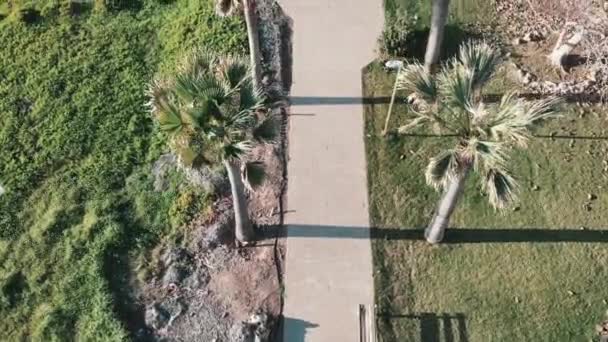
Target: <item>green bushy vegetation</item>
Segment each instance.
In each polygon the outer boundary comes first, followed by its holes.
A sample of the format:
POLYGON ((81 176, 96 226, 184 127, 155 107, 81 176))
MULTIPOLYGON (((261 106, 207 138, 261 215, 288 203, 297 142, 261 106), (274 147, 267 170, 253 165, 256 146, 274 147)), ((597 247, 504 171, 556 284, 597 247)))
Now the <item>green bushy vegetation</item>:
POLYGON ((111 288, 113 279, 125 271, 122 259, 133 259, 166 236, 179 234, 179 228, 197 211, 210 204, 207 196, 182 186, 180 174, 173 174, 167 191, 154 193, 151 164, 164 150, 164 138, 157 132, 145 106, 145 89, 154 75, 171 69, 180 55, 199 45, 221 52, 243 53, 247 50, 243 23, 237 18, 219 18, 214 15, 212 1, 176 0, 119 1, 97 0, 88 4, 75 5, 66 1, 5 1, 0 1, 0 184, 6 191, 0 198, 0 341, 29 339, 43 341, 65 340, 96 341, 122 341, 127 335, 124 322, 119 319, 120 304, 111 288), (24 10, 37 14, 24 21, 24 10))

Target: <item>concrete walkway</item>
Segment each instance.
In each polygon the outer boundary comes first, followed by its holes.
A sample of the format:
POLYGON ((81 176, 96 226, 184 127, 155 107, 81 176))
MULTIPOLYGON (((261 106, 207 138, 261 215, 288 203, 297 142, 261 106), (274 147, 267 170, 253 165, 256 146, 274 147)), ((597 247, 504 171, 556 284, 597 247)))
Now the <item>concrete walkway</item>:
POLYGON ((372 257, 369 236, 369 225, 362 103, 362 68, 375 58, 376 41, 380 34, 383 21, 382 0, 279 0, 284 12, 293 19, 293 70, 292 103, 290 122, 287 206, 286 222, 288 229, 285 284, 284 342, 359 342, 358 305, 373 303, 372 257))

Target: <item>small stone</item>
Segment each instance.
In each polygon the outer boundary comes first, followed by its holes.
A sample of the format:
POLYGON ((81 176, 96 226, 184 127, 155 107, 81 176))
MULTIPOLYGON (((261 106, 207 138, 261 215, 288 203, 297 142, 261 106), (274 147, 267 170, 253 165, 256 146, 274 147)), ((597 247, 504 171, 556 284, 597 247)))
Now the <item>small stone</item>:
POLYGON ((520 211, 521 207, 520 209, 520 206, 515 206, 513 209, 514 212, 520 211))
POLYGON ((569 147, 572 148, 575 146, 575 142, 572 138, 569 143, 569 147))
POLYGON ((582 226, 578 229, 582 230, 586 230, 586 227, 582 226))
POLYGON ((597 199, 597 196, 594 194, 589 193, 587 196, 588 200, 592 201, 597 199))
POLYGON ((608 304, 608 300, 604 299, 602 301, 603 304, 607 305, 608 304))
POLYGON ((154 329, 160 329, 167 325, 171 317, 169 313, 158 304, 154 304, 146 309, 145 314, 145 321, 148 326, 154 329))
POLYGON ((576 293, 570 290, 568 290, 567 293, 569 296, 574 296, 575 294, 576 293))
POLYGON ((591 204, 589 203, 585 203, 583 206, 583 208, 587 211, 591 211, 592 209, 591 204))
POLYGON ((515 303, 520 303, 520 301, 519 297, 516 296, 515 299, 515 303))
POLYGON ((532 188, 533 191, 539 191, 540 189, 541 188, 537 185, 533 185, 532 188))
POLYGON ((399 160, 404 160, 406 156, 403 154, 402 155, 401 154, 399 158, 401 159, 399 160))

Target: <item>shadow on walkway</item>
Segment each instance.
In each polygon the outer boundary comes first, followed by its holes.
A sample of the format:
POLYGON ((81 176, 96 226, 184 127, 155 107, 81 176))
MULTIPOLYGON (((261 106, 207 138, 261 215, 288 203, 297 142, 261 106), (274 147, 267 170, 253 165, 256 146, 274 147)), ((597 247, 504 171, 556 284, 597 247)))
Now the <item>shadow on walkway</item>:
MULTIPOLYGON (((338 105, 361 104, 369 105, 372 104, 387 104, 391 102, 391 97, 386 96, 378 97, 318 97, 312 96, 308 97, 292 96, 290 100, 291 105, 338 105)), ((394 100, 397 102, 405 102, 407 98, 403 97, 398 97, 394 100)))
POLYGON ((283 317, 282 322, 284 333, 282 337, 283 342, 306 342, 306 335, 309 329, 313 329, 319 327, 319 325, 306 321, 298 319, 287 317, 283 317))
MULTIPOLYGON (((539 243, 546 242, 585 242, 589 243, 598 242, 608 242, 608 229, 559 229, 531 228, 449 228, 446 233, 445 239, 443 243, 450 244, 481 243, 512 243, 535 242, 539 243)), ((353 239, 368 239, 405 240, 424 241, 423 229, 377 228, 366 229, 362 227, 336 226, 296 225, 288 225, 287 228, 266 227, 262 229, 264 235, 275 236, 276 229, 280 229, 279 237, 302 238, 353 239)))
MULTIPOLYGON (((314 105, 340 105, 361 104, 366 105, 389 104, 392 98, 388 96, 368 97, 331 97, 309 96, 291 96, 290 101, 291 105, 311 106, 314 105)), ((602 103, 601 98, 591 96, 583 97, 583 95, 562 95, 561 97, 565 102, 570 103, 585 102, 583 103, 594 104, 602 103)), ((549 95, 533 93, 524 93, 519 95, 519 97, 529 100, 536 100, 548 97, 549 95)), ((487 103, 496 103, 501 101, 503 94, 485 94, 483 100, 487 103)), ((397 96, 395 99, 395 104, 402 104, 407 102, 407 97, 401 96, 397 96)))

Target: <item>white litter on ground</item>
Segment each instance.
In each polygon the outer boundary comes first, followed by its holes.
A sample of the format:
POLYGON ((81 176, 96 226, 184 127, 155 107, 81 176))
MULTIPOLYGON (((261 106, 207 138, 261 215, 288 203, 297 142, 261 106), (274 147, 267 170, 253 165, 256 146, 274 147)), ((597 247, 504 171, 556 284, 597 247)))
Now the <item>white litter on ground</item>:
POLYGON ((393 69, 395 70, 399 69, 404 66, 402 65, 404 64, 403 61, 399 60, 389 60, 385 62, 385 67, 389 69, 393 69))

